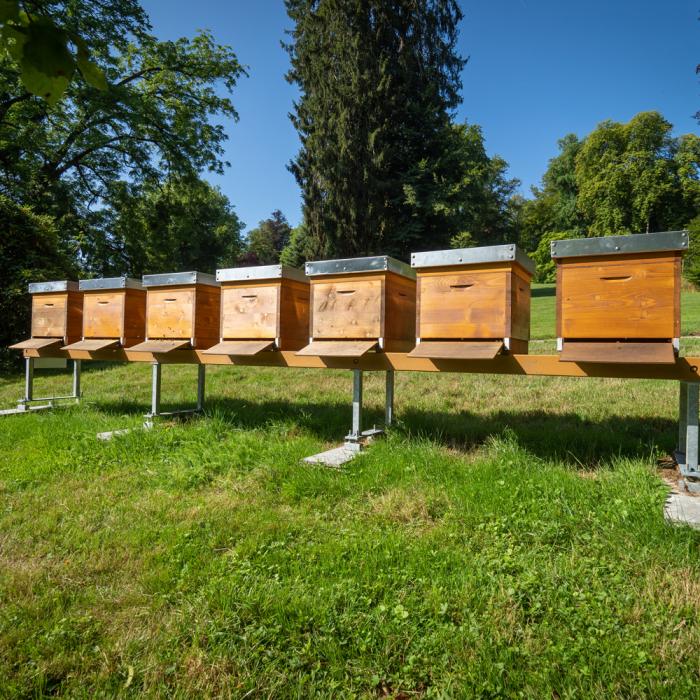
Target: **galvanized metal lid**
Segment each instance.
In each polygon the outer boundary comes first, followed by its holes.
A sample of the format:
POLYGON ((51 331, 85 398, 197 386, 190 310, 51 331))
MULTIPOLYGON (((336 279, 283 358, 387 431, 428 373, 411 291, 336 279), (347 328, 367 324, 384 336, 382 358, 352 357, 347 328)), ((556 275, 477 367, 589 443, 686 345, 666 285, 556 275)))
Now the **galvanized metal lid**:
POLYGON ((118 277, 86 279, 79 281, 79 289, 82 291, 115 290, 129 288, 144 290, 144 288, 140 281, 124 276, 118 277))
POLYGON ((686 251, 689 246, 689 234, 687 230, 665 232, 636 234, 551 241, 551 258, 562 258, 599 255, 603 256, 621 254, 673 251, 686 251))
POLYGON ((242 267, 233 268, 219 269, 216 272, 216 280, 220 282, 277 279, 285 278, 303 282, 308 281, 303 271, 292 267, 281 265, 266 265, 262 266, 242 267))
POLYGON ((28 292, 32 294, 54 292, 78 291, 79 287, 77 282, 70 280, 63 280, 61 281, 53 281, 29 283, 28 288, 28 292))
POLYGON ((220 284, 213 275, 194 271, 189 272, 167 273, 143 275, 142 282, 144 287, 184 285, 200 284, 214 286, 220 286, 220 284))
POLYGON ((450 266, 459 266, 507 262, 516 262, 531 274, 535 273, 535 263, 521 250, 514 244, 500 245, 413 253, 411 257, 411 267, 416 268, 424 268, 450 266))
POLYGON ((415 279, 415 273, 407 264, 388 256, 373 256, 369 257, 308 262, 305 266, 305 271, 308 276, 347 274, 375 272, 390 272, 413 279, 415 279))

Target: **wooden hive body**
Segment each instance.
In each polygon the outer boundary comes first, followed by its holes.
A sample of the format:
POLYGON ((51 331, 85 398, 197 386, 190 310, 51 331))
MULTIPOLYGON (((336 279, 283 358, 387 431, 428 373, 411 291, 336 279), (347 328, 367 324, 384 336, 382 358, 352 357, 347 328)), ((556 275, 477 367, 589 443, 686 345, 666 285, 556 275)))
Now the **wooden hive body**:
POLYGON ((82 343, 73 344, 72 349, 96 350, 118 345, 130 347, 143 341, 145 337, 146 315, 146 291, 138 281, 124 277, 80 280, 80 288, 84 295, 83 306, 82 343), (106 341, 100 344, 99 340, 106 341))
POLYGON ((681 231, 552 242, 552 254, 556 264, 557 286, 557 337, 562 360, 601 362, 605 361, 670 363, 674 361, 680 335, 680 296, 682 255, 688 247, 688 233, 681 231))
POLYGON ((385 256, 307 263, 306 271, 311 283, 310 345, 303 349, 302 354, 360 355, 372 349, 401 352, 413 347, 415 336, 415 298, 416 290, 415 275, 406 264, 385 256))
POLYGON ((217 270, 217 279, 221 284, 221 314, 219 334, 221 342, 208 350, 208 354, 253 355, 266 350, 298 350, 306 344, 308 335, 309 315, 309 282, 301 270, 278 265, 217 270))
POLYGON ((74 342, 80 339, 81 335, 83 304, 83 296, 75 281, 53 281, 29 284, 29 292, 31 296, 31 338, 9 347, 16 349, 42 349, 74 342))
POLYGON ((217 343, 219 336, 220 304, 220 291, 219 284, 212 276, 197 272, 144 275, 142 284, 147 290, 146 325, 146 341, 131 349, 152 352, 165 352, 187 346, 197 349, 206 349, 217 343))
POLYGON ((416 334, 418 343, 413 356, 489 359, 504 350, 520 353, 527 353, 530 328, 530 283, 534 269, 532 262, 513 244, 487 247, 412 254, 412 266, 417 269, 417 305, 416 334))

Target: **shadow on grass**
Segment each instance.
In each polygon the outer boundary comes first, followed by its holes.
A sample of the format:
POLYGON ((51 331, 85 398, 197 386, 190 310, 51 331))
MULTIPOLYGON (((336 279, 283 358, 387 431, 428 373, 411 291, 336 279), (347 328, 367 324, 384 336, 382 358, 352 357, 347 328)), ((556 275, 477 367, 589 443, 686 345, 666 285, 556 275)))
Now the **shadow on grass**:
POLYGON ((544 287, 533 287, 531 290, 531 298, 550 297, 556 297, 556 289, 554 285, 550 286, 544 287))
MULTIPOLYGON (((587 420, 574 413, 554 414, 542 411, 502 411, 486 416, 467 412, 427 411, 408 408, 399 412, 394 432, 406 437, 422 437, 446 448, 468 451, 480 446, 491 436, 500 435, 507 429, 512 433, 520 446, 537 457, 562 462, 574 468, 593 469, 600 463, 614 457, 647 459, 657 451, 669 453, 674 449, 677 428, 674 421, 663 418, 644 418, 613 415, 600 420, 587 420)), ((325 442, 339 443, 351 428, 351 406, 349 401, 328 403, 271 401, 258 402, 232 398, 212 398, 206 402, 206 412, 238 429, 263 429, 273 423, 291 424, 325 442)), ((111 403, 99 402, 96 407, 108 413, 146 413, 147 406, 128 401, 111 403)), ((374 408, 366 409, 363 414, 363 429, 383 424, 383 412, 374 408)), ((162 411, 191 406, 163 403, 162 411)))

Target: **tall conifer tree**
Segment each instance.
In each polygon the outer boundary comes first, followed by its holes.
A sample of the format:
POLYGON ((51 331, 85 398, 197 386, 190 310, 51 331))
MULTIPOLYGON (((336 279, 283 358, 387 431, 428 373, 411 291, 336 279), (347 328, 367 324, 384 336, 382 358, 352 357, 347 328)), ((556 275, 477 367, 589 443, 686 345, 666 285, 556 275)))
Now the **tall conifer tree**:
POLYGON ((465 62, 456 51, 457 27, 462 15, 456 0, 286 0, 287 11, 294 24, 288 49, 292 65, 287 80, 298 85, 302 94, 291 118, 300 135, 301 149, 290 167, 302 190, 305 226, 317 249, 327 256, 387 253, 406 258, 410 251, 425 246, 447 245, 454 232, 440 214, 441 201, 461 175, 450 167, 450 112, 460 103, 460 72, 465 62), (423 215, 428 206, 432 216, 423 215))

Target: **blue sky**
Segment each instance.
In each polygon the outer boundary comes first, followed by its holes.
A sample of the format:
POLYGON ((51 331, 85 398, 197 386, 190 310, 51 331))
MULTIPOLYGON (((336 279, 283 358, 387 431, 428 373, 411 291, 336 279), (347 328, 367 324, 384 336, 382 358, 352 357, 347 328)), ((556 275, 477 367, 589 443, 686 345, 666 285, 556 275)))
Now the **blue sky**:
MULTIPOLYGON (((520 178, 524 195, 541 178, 549 158, 556 154, 556 141, 570 131, 583 136, 605 119, 625 121, 642 110, 658 110, 675 125, 676 133, 699 132, 692 115, 700 109, 700 83, 693 72, 700 61, 700 0, 591 0, 582 3, 571 0, 465 0, 461 3, 465 17, 461 25, 460 52, 470 58, 463 74, 463 101, 456 118, 481 125, 489 153, 502 155, 510 163, 510 176, 520 178)), ((283 80, 289 61, 279 42, 291 26, 281 0, 143 0, 158 37, 168 39, 192 35, 199 28, 211 29, 219 43, 231 45, 250 74, 241 80, 233 96, 241 121, 225 125, 230 138, 225 149, 231 165, 224 176, 209 176, 229 198, 249 230, 278 207, 295 226, 301 217, 299 188, 285 166, 298 150, 298 138, 287 117, 297 91, 283 80)))

